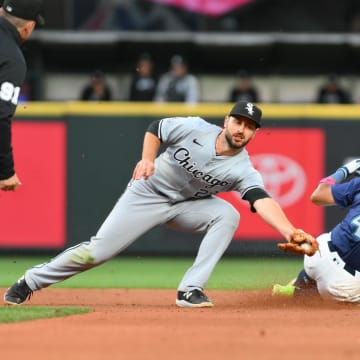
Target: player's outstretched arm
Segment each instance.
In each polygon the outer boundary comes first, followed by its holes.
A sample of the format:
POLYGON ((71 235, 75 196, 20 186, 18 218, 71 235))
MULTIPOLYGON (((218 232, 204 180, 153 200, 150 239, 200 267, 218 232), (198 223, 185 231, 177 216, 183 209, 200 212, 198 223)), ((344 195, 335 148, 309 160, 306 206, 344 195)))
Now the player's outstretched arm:
POLYGON ((290 222, 283 211, 279 204, 273 199, 269 197, 267 198, 262 198, 255 201, 253 205, 256 211, 261 218, 267 223, 278 231, 289 241, 295 229, 295 228, 290 222))
POLYGON ((315 205, 322 206, 329 206, 334 205, 336 204, 332 194, 331 188, 331 184, 325 183, 320 183, 311 195, 311 200, 315 205))
POLYGON ((280 206, 273 198, 263 198, 255 201, 253 205, 257 212, 262 218, 266 222, 281 233, 286 238, 287 242, 278 244, 278 247, 285 252, 289 252, 300 255, 305 255, 313 256, 318 249, 318 244, 316 238, 300 229, 296 229, 290 222, 280 206))
POLYGON ((155 169, 154 162, 159 150, 161 142, 159 138, 150 132, 146 132, 144 139, 142 155, 142 159, 139 161, 135 167, 132 178, 135 180, 138 180, 142 178, 147 179, 154 174, 155 169))
POLYGON ((331 186, 335 184, 341 183, 345 180, 351 175, 358 174, 360 167, 360 159, 355 159, 340 167, 333 173, 325 178, 321 179, 318 185, 314 191, 311 196, 311 200, 315 205, 322 206, 328 206, 336 204, 331 191, 331 186))
POLYGON ((347 179, 350 175, 354 174, 358 174, 360 167, 360 159, 355 159, 351 161, 338 168, 335 172, 328 176, 320 180, 320 183, 326 183, 331 185, 340 183, 347 179))

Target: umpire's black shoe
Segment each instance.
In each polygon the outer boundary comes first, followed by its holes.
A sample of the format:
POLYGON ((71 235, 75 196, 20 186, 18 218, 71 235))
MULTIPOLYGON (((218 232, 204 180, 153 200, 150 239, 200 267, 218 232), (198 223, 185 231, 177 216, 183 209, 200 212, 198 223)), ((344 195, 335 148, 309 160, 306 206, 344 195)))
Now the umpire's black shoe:
POLYGON ((4 296, 4 299, 5 303, 12 305, 18 305, 22 304, 25 300, 30 299, 31 296, 33 292, 29 287, 26 282, 23 275, 14 285, 13 285, 7 290, 4 296))
POLYGON ((211 301, 201 290, 197 289, 187 291, 183 292, 184 291, 178 291, 178 293, 176 301, 176 305, 180 307, 213 307, 213 303, 211 301))

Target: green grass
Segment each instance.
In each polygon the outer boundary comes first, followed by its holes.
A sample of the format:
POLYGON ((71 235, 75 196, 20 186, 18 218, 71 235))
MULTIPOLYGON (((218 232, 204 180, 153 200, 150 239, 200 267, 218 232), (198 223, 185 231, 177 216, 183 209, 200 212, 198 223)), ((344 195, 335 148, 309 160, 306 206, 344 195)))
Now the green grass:
POLYGON ((77 314, 87 313, 93 311, 89 308, 77 307, 32 307, 28 306, 22 307, 14 306, 10 307, 0 307, 0 323, 13 323, 23 321, 28 321, 38 319, 61 317, 77 314))
MULTIPOLYGON (((152 288, 175 289, 186 271, 192 264, 194 258, 163 258, 141 257, 117 257, 100 266, 75 276, 58 284, 53 285, 53 287, 75 288, 152 288)), ((271 287, 275 283, 285 283, 294 278, 302 267, 302 261, 300 257, 288 258, 253 258, 249 259, 240 257, 236 258, 223 258, 216 267, 207 285, 207 289, 262 289, 271 287)), ((30 267, 49 260, 49 258, 39 257, 0 257, 0 287, 8 287, 30 267)))
MULTIPOLYGON (((118 257, 100 266, 77 275, 53 286, 59 288, 149 288, 176 289, 183 275, 193 262, 194 258, 162 258, 140 257, 118 257)), ((207 285, 208 289, 238 290, 245 289, 264 289, 269 288, 275 283, 286 283, 297 275, 302 266, 302 261, 300 257, 288 258, 253 258, 249 259, 240 257, 236 258, 223 258, 216 267, 207 285)), ((6 323, 64 316, 88 312, 92 309, 73 307, 59 307, 15 306, 9 307, 0 307, 0 323, 6 323)), ((49 260, 49 257, 13 257, 0 257, 0 287, 7 287, 11 285, 29 268, 49 260)))

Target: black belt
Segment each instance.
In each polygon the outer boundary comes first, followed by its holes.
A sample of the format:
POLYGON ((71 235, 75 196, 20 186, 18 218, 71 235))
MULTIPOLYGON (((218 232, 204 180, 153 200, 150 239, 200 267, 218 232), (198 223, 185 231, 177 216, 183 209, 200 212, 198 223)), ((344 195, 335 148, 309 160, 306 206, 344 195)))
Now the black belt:
MULTIPOLYGON (((356 270, 352 267, 344 262, 345 263, 344 268, 345 272, 346 271, 353 276, 355 276, 356 270)), ((331 253, 332 252, 337 252, 338 256, 344 261, 339 254, 336 248, 332 242, 330 241, 328 241, 328 247, 331 253)))

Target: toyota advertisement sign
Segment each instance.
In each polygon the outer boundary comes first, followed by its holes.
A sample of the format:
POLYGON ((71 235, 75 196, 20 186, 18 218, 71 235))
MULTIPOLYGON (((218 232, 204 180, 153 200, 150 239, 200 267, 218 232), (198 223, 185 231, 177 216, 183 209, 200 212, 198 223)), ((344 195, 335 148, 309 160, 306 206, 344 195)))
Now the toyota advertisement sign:
POLYGON ((12 129, 15 164, 22 184, 16 192, 0 192, 0 206, 1 210, 0 223, 0 246, 6 247, 41 248, 57 248, 65 246, 66 240, 66 125, 59 121, 31 121, 27 122, 14 122, 12 129))

